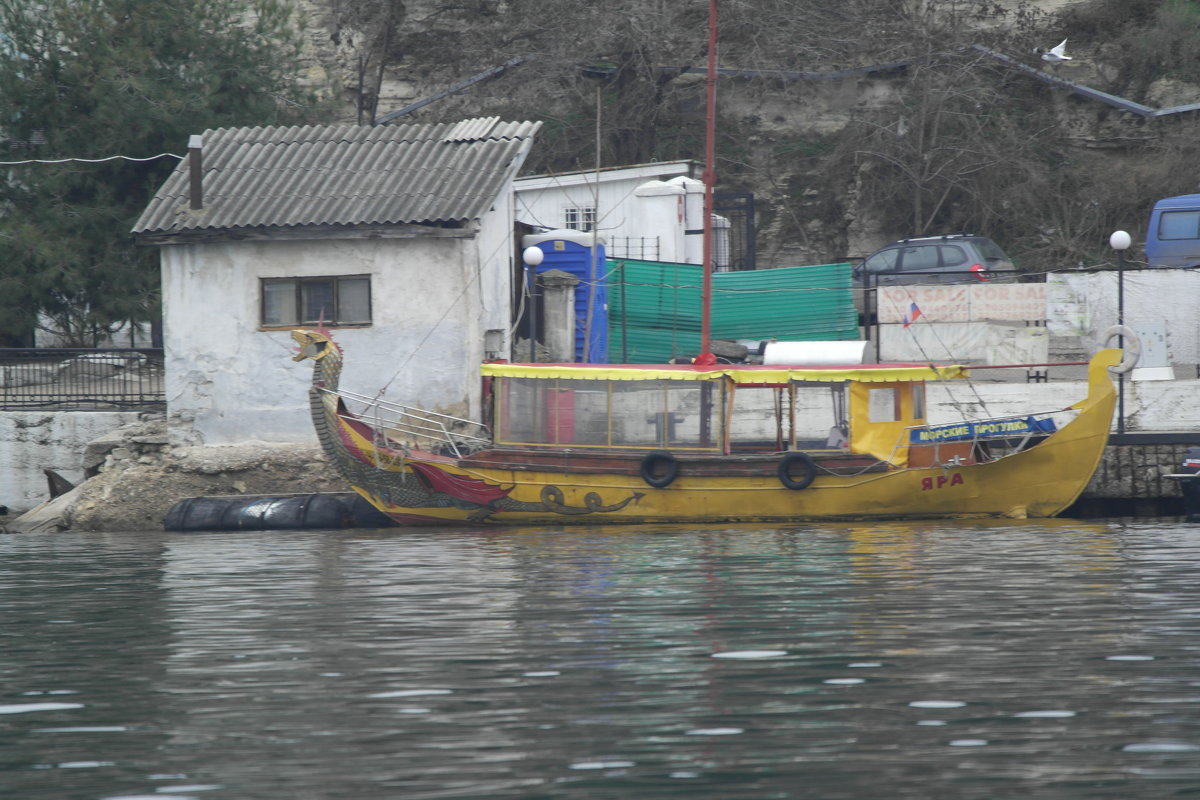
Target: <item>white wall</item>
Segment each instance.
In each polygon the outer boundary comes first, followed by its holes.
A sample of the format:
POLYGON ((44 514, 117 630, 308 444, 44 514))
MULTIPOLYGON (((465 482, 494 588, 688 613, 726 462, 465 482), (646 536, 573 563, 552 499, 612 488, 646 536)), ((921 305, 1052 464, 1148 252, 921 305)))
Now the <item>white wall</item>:
MULTIPOLYGON (((1177 366, 1200 364, 1200 325, 1197 320, 1197 311, 1200 307, 1200 270, 1129 270, 1124 273, 1124 323, 1135 330, 1140 325, 1158 323, 1166 326, 1169 362, 1177 366)), ((1053 335, 1081 337, 1089 352, 1102 347, 1101 337, 1104 331, 1118 321, 1119 274, 1113 271, 1093 273, 1052 273, 1047 276, 1047 327, 1053 335)), ((1179 377, 1195 377, 1184 371, 1179 377)))
MULTIPOLYGON (((512 305, 513 283, 517 246, 514 236, 515 198, 511 192, 503 192, 492 209, 481 221, 479 232, 473 242, 473 263, 479 265, 465 267, 468 273, 476 276, 466 297, 466 308, 474 310, 466 316, 476 324, 470 338, 472 342, 482 347, 485 334, 490 330, 499 332, 498 357, 509 358, 511 354, 510 334, 513 312, 512 305)), ((480 348, 476 364, 480 362, 484 354, 480 348)), ((475 406, 471 406, 474 411, 480 410, 475 406)))
POLYGON ((0 505, 8 505, 10 516, 26 511, 49 499, 48 482, 42 470, 51 469, 76 485, 84 478, 81 463, 84 446, 89 442, 141 418, 138 412, 9 411, 0 413, 0 485, 0 505))
MULTIPOLYGON (((1045 284, 962 284, 880 287, 878 311, 881 322, 880 347, 882 360, 912 360, 967 361, 993 364, 1043 362, 1053 354, 1050 337, 1064 337, 1068 351, 1091 353, 1104 347, 1103 333, 1117 323, 1121 279, 1117 271, 1091 272, 1064 272, 1048 273, 1045 284), (907 312, 912 301, 922 310, 921 318, 907 329, 898 324, 907 312), (1023 326, 1025 321, 1045 320, 1045 328, 1023 326)), ((1197 311, 1200 307, 1200 270, 1130 269, 1123 274, 1124 324, 1136 331, 1142 328, 1145 366, 1151 363, 1147 334, 1154 329, 1165 331, 1167 359, 1180 379, 1198 377, 1193 368, 1200 363, 1200 327, 1197 323, 1197 311)))
POLYGON ((369 396, 386 389, 385 399, 458 416, 478 416, 478 365, 483 357, 483 331, 491 327, 508 328, 507 266, 510 248, 498 224, 485 227, 478 240, 456 238, 372 239, 230 242, 165 246, 162 250, 166 390, 171 443, 216 445, 250 441, 315 442, 307 407, 307 388, 311 378, 311 363, 290 361, 294 348, 289 331, 259 329, 259 278, 370 274, 374 323, 368 328, 336 328, 332 333, 346 355, 341 387, 369 396), (484 264, 476 265, 476 247, 483 251, 484 264))
POLYGON ((1020 323, 982 322, 928 322, 923 319, 906 328, 898 324, 882 325, 879 330, 879 341, 868 348, 873 358, 878 353, 878 361, 961 363, 996 365, 1044 363, 1048 361, 1050 336, 1045 327, 1028 327, 1020 323))

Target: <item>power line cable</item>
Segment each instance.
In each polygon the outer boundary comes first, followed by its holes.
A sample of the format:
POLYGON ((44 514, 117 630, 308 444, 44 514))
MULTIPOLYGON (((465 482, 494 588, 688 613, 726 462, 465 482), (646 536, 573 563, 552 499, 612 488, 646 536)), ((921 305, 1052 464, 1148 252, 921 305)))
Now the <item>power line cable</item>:
POLYGON ((72 162, 89 163, 99 163, 117 160, 124 160, 136 162, 146 162, 168 157, 182 160, 185 156, 169 153, 162 153, 154 156, 142 158, 123 155, 117 155, 93 159, 71 157, 60 159, 31 159, 19 161, 0 161, 0 166, 12 166, 32 164, 59 164, 72 162))

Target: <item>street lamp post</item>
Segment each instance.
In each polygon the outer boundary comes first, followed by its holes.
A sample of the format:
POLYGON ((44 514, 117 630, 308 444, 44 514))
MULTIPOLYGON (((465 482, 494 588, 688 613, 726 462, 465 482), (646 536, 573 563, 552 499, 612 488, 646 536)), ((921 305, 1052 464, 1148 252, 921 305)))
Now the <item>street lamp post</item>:
POLYGON ((535 245, 531 245, 522 251, 522 259, 526 267, 529 298, 529 318, 530 358, 531 363, 537 362, 537 318, 536 291, 537 287, 536 268, 544 261, 544 251, 535 245))
MULTIPOLYGON (((1117 252, 1118 274, 1117 320, 1118 326, 1124 326, 1124 273, 1125 251, 1131 246, 1131 237, 1125 230, 1117 230, 1110 235, 1109 244, 1117 252)), ((1125 431, 1125 375, 1122 371, 1118 376, 1118 410, 1117 433, 1123 435, 1125 431)), ((1118 346, 1124 349, 1124 336, 1119 334, 1118 339, 1118 346)))

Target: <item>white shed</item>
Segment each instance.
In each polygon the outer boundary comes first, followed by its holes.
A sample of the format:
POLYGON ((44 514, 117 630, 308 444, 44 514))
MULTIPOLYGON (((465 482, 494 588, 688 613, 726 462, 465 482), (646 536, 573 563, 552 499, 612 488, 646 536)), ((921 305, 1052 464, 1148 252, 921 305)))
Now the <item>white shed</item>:
POLYGON ((701 168, 695 161, 681 160, 577 172, 528 176, 515 180, 516 220, 542 231, 565 229, 588 232, 596 226, 607 243, 607 257, 700 263, 703 185, 696 179, 701 168))
POLYGON ((508 354, 514 270, 521 269, 514 238, 512 181, 529 152, 540 122, 502 122, 493 117, 449 124, 277 127, 208 130, 202 136, 198 169, 185 160, 166 181, 132 231, 140 244, 160 246, 168 420, 171 443, 215 445, 253 441, 314 442, 307 404, 310 366, 292 363, 291 329, 325 323, 345 352, 344 389, 457 416, 476 418, 480 411, 478 366, 483 358, 508 354), (203 175, 197 186, 189 175, 203 175))

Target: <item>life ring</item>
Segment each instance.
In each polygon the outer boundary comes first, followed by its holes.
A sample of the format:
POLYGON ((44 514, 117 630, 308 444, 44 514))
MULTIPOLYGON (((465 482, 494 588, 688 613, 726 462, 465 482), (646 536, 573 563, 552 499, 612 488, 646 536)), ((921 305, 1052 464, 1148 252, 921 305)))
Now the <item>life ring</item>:
POLYGON ((1122 361, 1117 365, 1108 368, 1111 372, 1119 374, 1127 373, 1134 368, 1140 359, 1142 352, 1142 345, 1140 340, 1133 330, 1123 325, 1114 325, 1105 330, 1102 336, 1103 346, 1108 348, 1110 341, 1124 337, 1122 361))
POLYGON ((670 485, 677 477, 679 465, 677 459, 668 451, 653 451, 644 457, 640 466, 641 477, 647 485, 656 488, 663 488, 670 485))
POLYGON ((777 475, 781 483, 787 488, 794 490, 799 490, 808 487, 815 478, 817 469, 814 461, 808 454, 801 452, 788 452, 781 460, 777 468, 777 475), (792 465, 798 463, 803 464, 804 474, 800 479, 793 478, 791 474, 792 465))

